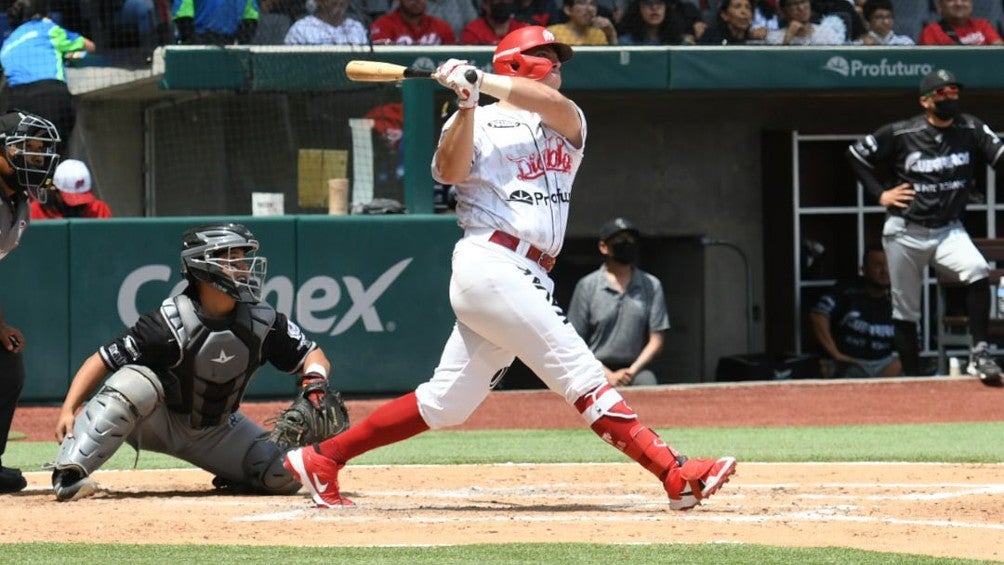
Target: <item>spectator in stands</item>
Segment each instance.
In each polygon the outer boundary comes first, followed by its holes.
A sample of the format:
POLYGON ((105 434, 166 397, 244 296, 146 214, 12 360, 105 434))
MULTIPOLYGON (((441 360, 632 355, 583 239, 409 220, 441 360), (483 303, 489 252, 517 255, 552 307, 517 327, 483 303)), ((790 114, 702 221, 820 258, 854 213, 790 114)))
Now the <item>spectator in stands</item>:
POLYGON ((425 13, 430 16, 435 17, 447 22, 452 29, 455 38, 459 38, 462 32, 468 24, 479 17, 476 7, 477 4, 472 0, 426 0, 426 6, 425 13))
POLYGON ((371 26, 370 35, 372 44, 422 45, 447 45, 456 43, 455 35, 450 25, 445 21, 429 15, 425 12, 427 0, 400 0, 397 9, 377 19, 371 26))
POLYGON ((557 23, 554 19, 557 11, 552 0, 517 0, 514 18, 529 25, 537 25, 545 27, 552 23, 557 23))
POLYGON ((6 12, 13 31, 0 48, 0 62, 9 87, 8 110, 19 109, 35 114, 54 123, 61 136, 58 152, 65 153, 76 119, 74 100, 65 81, 64 59, 81 57, 95 51, 95 44, 89 39, 74 32, 63 29, 49 18, 50 6, 49 0, 16 0, 6 12))
POLYGON ((497 45, 503 37, 512 31, 526 26, 527 24, 518 20, 513 17, 516 7, 515 0, 482 0, 481 4, 483 15, 474 20, 467 25, 460 36, 460 43, 468 45, 497 45))
POLYGON ((846 26, 842 18, 832 15, 820 19, 814 18, 809 0, 779 0, 779 4, 785 25, 782 29, 769 32, 766 36, 765 43, 773 45, 841 45, 845 43, 846 33, 846 26))
POLYGON ((631 222, 623 218, 615 218, 604 224, 599 233, 598 248, 605 261, 597 270, 580 279, 576 285, 568 312, 568 320, 601 362, 609 384, 616 386, 659 384, 653 372, 644 368, 661 352, 664 343, 663 332, 670 327, 662 285, 657 278, 637 267, 640 233, 631 222))
POLYGON ((187 44, 204 44, 217 45, 250 44, 255 34, 259 18, 258 0, 173 0, 171 15, 176 27, 178 43, 187 44))
POLYGON ((69 218, 111 218, 112 214, 108 204, 96 198, 92 190, 92 180, 90 172, 85 164, 79 160, 69 159, 60 162, 55 171, 52 182, 53 186, 44 204, 32 199, 30 217, 34 220, 69 218))
POLYGON ((108 26, 106 36, 109 49, 132 48, 140 47, 147 51, 152 51, 159 42, 157 25, 158 18, 153 0, 126 0, 112 4, 118 8, 112 13, 103 13, 102 25, 108 26))
POLYGON ((914 41, 909 37, 897 34, 893 31, 894 23, 893 7, 891 0, 866 0, 863 7, 863 14, 868 25, 869 32, 862 38, 861 43, 865 45, 896 45, 907 46, 914 45, 914 41))
MULTIPOLYGON (((722 0, 719 9, 716 25, 707 30, 700 39, 700 43, 704 45, 742 45, 751 40, 751 27, 753 19, 753 10, 749 0, 722 0)), ((766 35, 766 28, 762 28, 763 35, 766 35)))
POLYGON ((587 45, 614 45, 618 44, 617 32, 612 21, 608 18, 598 15, 596 0, 563 0, 563 12, 568 18, 568 22, 552 25, 547 28, 555 37, 557 42, 572 46, 587 45))
POLYGON ((289 45, 368 45, 367 31, 359 21, 345 16, 349 0, 314 0, 315 8, 313 14, 309 14, 294 23, 290 28, 285 36, 284 43, 289 45))
POLYGON ((633 0, 628 5, 619 29, 618 42, 623 45, 678 45, 684 43, 684 25, 681 15, 670 7, 665 0, 633 0))
POLYGON ((895 352, 889 272, 885 252, 881 245, 873 245, 866 250, 861 267, 863 276, 853 281, 838 284, 811 309, 810 317, 815 337, 819 344, 836 363, 834 377, 884 377, 900 375, 902 371, 900 359, 895 352))
POLYGON ((918 45, 999 45, 1004 44, 1000 36, 992 23, 985 19, 972 17, 973 11, 973 5, 972 0, 938 0, 938 9, 941 17, 939 21, 929 24, 922 30, 918 41, 918 45))
POLYGON ((811 0, 812 11, 818 18, 825 18, 831 16, 839 17, 843 21, 845 28, 844 43, 850 44, 863 38, 867 31, 867 27, 864 20, 855 8, 854 3, 850 0, 811 0))
POLYGON ((780 18, 776 4, 776 0, 752 0, 753 16, 750 34, 750 40, 763 41, 769 31, 780 29, 780 18))

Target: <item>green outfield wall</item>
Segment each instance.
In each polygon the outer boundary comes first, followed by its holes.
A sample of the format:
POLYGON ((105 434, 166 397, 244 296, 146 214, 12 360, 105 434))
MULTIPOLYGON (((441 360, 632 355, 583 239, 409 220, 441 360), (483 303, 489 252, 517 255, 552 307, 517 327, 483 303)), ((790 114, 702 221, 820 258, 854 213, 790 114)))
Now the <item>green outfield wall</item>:
MULTIPOLYGON (((576 47, 574 62, 563 67, 563 88, 570 90, 674 90, 741 91, 776 90, 820 91, 915 88, 923 75, 938 67, 950 68, 970 88, 1004 88, 1004 75, 990 70, 1004 68, 1004 50, 981 47, 870 47, 688 47, 615 47, 576 47)), ((429 47, 374 47, 370 53, 348 48, 233 47, 222 50, 217 47, 172 46, 165 50, 162 88, 179 90, 302 91, 342 90, 366 87, 348 80, 343 71, 346 62, 353 59, 375 60, 430 70, 449 58, 464 58, 486 69, 491 69, 492 48, 459 46, 429 47)))
MULTIPOLYGON (((379 393, 409 390, 430 376, 454 320, 447 293, 452 246, 462 233, 451 216, 353 217, 286 216, 278 218, 226 218, 247 224, 261 240, 261 252, 269 261, 264 298, 290 317, 322 346, 331 362, 336 387, 348 393, 379 393)), ((7 322, 21 329, 26 337, 25 363, 27 376, 22 402, 60 402, 77 367, 101 345, 120 334, 143 313, 156 309, 164 298, 183 288, 178 253, 181 232, 213 218, 168 219, 57 220, 32 223, 19 248, 0 263, 0 277, 8 285, 2 302, 7 322)), ((288 396, 294 389, 293 379, 267 366, 258 373, 248 391, 248 397, 288 396)))

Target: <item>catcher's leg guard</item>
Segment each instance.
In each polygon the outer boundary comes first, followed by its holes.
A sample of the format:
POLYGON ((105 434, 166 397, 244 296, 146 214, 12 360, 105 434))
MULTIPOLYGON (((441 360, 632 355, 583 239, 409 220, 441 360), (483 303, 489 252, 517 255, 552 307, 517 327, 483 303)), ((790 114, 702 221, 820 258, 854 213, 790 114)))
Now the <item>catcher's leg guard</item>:
POLYGON ((243 467, 247 485, 255 492, 266 494, 293 494, 299 490, 300 485, 283 465, 284 458, 287 450, 269 440, 269 433, 264 433, 255 440, 245 455, 243 462, 243 467))
POLYGON ((116 452, 141 419, 149 415, 163 398, 163 389, 158 378, 150 369, 141 366, 129 365, 114 373, 77 416, 74 423, 73 437, 66 437, 60 445, 53 475, 53 485, 59 499, 63 500, 74 497, 73 486, 96 470, 116 452))

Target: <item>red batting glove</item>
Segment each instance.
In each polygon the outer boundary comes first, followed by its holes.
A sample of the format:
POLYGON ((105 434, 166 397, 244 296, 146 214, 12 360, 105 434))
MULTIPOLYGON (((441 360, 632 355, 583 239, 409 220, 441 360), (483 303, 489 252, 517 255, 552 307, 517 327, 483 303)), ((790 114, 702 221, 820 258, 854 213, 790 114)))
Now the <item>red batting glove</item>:
POLYGON ((316 410, 322 410, 322 401, 327 390, 327 381, 325 377, 318 373, 307 373, 302 377, 300 382, 301 390, 301 395, 309 401, 310 401, 316 410))

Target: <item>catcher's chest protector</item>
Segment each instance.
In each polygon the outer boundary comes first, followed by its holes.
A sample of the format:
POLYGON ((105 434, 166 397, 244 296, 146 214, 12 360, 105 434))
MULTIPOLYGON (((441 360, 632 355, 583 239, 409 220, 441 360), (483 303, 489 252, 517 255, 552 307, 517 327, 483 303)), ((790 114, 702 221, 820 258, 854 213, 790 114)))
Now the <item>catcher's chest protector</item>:
POLYGON ((165 383, 165 390, 176 384, 181 396, 165 391, 171 410, 189 413, 192 427, 197 428, 217 425, 238 408, 245 389, 251 377, 261 364, 261 347, 275 317, 275 312, 269 305, 262 303, 251 305, 238 303, 233 322, 224 328, 210 329, 198 315, 190 298, 183 294, 163 301, 160 312, 168 322, 182 351, 181 360, 168 371, 177 383, 165 383))

